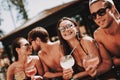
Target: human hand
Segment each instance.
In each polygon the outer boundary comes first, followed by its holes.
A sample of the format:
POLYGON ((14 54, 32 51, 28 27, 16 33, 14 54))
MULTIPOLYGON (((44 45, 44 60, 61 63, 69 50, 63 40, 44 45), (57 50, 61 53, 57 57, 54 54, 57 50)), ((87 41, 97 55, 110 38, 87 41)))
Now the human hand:
POLYGON ((41 76, 33 76, 32 75, 31 80, 43 80, 43 77, 41 76))
POLYGON ((67 69, 63 69, 63 79, 70 79, 72 77, 73 73, 73 69, 71 68, 67 69))
POLYGON ((91 77, 95 77, 97 73, 96 67, 90 66, 89 66, 85 69, 86 71, 91 77))
POLYGON ((112 58, 114 65, 118 66, 120 63, 120 58, 114 57, 112 58))

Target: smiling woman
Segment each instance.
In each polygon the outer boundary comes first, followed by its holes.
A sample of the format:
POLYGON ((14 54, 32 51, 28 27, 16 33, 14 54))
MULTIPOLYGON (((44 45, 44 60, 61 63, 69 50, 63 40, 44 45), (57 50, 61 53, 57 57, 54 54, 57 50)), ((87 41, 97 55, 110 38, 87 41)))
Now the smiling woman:
POLYGON ((107 71, 111 69, 112 63, 110 56, 109 56, 107 51, 106 50, 102 45, 97 43, 92 37, 81 34, 80 30, 77 28, 79 27, 75 20, 71 19, 73 18, 66 17, 61 18, 58 22, 57 27, 58 35, 61 45, 60 45, 62 50, 64 54, 65 55, 69 55, 72 50, 72 48, 73 50, 75 46, 76 47, 74 51, 71 55, 74 57, 75 61, 75 65, 73 67, 74 75, 73 73, 71 77, 71 73, 68 72, 67 69, 63 69, 63 75, 64 79, 70 79, 72 77, 73 80, 75 79, 88 80, 97 80, 95 79, 103 80, 107 80, 112 78, 112 79, 114 78, 116 80, 115 77, 116 76, 112 76, 108 77, 110 76, 101 77, 104 72, 105 74, 103 75, 105 75, 107 71), (70 25, 72 26, 68 26, 68 24, 70 25), (69 73, 69 78, 68 76, 69 73), (102 79, 100 78, 104 78, 102 79), (104 68, 105 67, 107 68, 104 68))

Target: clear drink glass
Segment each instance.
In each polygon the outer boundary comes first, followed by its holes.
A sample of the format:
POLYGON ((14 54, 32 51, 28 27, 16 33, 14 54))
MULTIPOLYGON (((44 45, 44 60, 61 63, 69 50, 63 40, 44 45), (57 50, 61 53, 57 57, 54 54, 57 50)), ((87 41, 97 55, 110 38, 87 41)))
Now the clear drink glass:
POLYGON ((73 55, 68 55, 61 57, 60 62, 60 64, 62 68, 67 69, 71 68, 75 63, 75 61, 73 57, 71 56, 73 55))
POLYGON ((97 67, 99 65, 100 61, 98 56, 94 57, 86 56, 83 60, 83 65, 86 69, 88 66, 97 67))
POLYGON ((25 69, 25 72, 27 76, 32 78, 34 75, 35 77, 35 75, 37 72, 36 68, 33 64, 33 66, 30 66, 25 69))

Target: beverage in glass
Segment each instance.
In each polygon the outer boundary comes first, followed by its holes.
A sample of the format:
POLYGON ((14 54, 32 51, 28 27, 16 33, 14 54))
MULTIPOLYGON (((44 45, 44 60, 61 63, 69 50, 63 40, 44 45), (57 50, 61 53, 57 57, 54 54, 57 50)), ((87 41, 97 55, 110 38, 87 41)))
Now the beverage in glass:
POLYGON ((85 68, 89 66, 96 67, 97 67, 100 61, 98 56, 94 57, 86 56, 83 60, 83 65, 85 68))
POLYGON ((26 75, 29 77, 30 77, 34 76, 37 72, 36 67, 34 66, 30 66, 26 68, 25 71, 26 75))
POLYGON ((61 67, 65 69, 71 68, 74 64, 75 62, 73 57, 71 56, 73 55, 67 55, 62 57, 61 56, 60 63, 61 67))

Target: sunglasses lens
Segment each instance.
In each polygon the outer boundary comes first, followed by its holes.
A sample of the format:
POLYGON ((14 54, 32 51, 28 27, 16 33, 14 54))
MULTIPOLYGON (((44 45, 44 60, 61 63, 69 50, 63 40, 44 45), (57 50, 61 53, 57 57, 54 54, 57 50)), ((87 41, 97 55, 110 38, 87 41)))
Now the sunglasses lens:
POLYGON ((96 19, 96 13, 92 13, 94 14, 91 14, 90 19, 96 19))
POLYGON ((94 20, 95 20, 97 15, 102 16, 104 16, 106 13, 106 9, 108 8, 103 8, 99 10, 95 13, 91 14, 91 18, 94 20))
POLYGON ((106 9, 100 9, 97 14, 100 16, 104 16, 106 13, 106 9))

